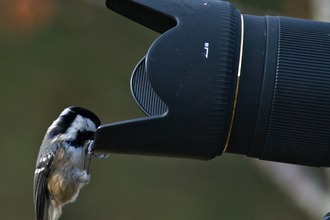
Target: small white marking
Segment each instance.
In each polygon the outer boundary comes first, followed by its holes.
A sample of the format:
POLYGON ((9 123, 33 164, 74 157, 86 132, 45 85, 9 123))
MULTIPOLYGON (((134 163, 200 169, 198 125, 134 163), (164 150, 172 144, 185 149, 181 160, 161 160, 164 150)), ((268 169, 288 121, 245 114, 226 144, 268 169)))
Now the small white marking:
POLYGON ((64 109, 61 113, 60 116, 66 115, 70 112, 74 112, 69 108, 64 109))
POLYGON ((39 168, 35 170, 35 174, 42 172, 44 169, 44 167, 40 168, 39 168))
POLYGON ((209 43, 207 42, 206 41, 204 45, 205 53, 205 58, 208 58, 209 50, 209 43))
POLYGON ((48 155, 41 158, 40 159, 39 161, 42 162, 48 161, 46 160, 49 159, 54 155, 50 153, 48 155))

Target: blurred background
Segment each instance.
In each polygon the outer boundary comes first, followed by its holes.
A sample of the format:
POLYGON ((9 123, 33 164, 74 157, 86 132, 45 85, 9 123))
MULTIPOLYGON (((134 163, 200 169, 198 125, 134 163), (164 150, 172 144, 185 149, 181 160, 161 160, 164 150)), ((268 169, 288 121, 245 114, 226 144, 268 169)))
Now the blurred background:
MULTIPOLYGON (((33 219, 34 215, 32 191, 36 157, 46 129, 65 107, 76 105, 90 109, 100 117, 103 123, 110 123, 144 116, 135 103, 130 93, 129 82, 131 74, 136 64, 146 53, 150 45, 159 35, 107 9, 103 0, 0 0, 0 122, 1 145, 0 162, 0 219, 33 219)), ((91 183, 83 188, 76 202, 65 206, 61 219, 115 219, 119 220, 134 219, 165 219, 192 220, 209 219, 288 220, 320 220, 330 209, 327 169, 310 168, 259 161, 242 156, 226 154, 207 162, 193 160, 123 155, 114 154, 107 160, 92 159, 91 183)), ((282 15, 319 20, 329 20, 330 1, 326 0, 232 0, 232 4, 243 13, 262 15, 282 15)))

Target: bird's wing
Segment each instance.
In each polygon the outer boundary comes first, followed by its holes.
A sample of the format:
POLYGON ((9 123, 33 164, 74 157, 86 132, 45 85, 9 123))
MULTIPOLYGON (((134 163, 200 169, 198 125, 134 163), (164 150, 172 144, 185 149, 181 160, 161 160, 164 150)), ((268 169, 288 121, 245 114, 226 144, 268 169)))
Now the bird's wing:
POLYGON ((46 181, 50 170, 54 161, 55 156, 58 149, 58 143, 51 143, 48 148, 46 152, 40 152, 38 158, 35 172, 34 181, 34 202, 35 214, 36 220, 44 220, 45 204, 45 203, 46 181))

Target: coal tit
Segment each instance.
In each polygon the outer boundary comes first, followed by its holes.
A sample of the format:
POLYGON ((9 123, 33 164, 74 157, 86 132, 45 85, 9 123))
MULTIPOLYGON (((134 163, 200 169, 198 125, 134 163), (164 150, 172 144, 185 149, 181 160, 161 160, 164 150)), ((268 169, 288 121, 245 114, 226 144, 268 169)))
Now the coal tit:
POLYGON ((70 202, 74 202, 78 195, 80 189, 90 181, 89 167, 91 154, 103 158, 107 158, 93 152, 91 139, 93 141, 96 130, 101 124, 99 119, 95 114, 88 110, 80 107, 69 107, 64 110, 48 129, 45 135, 40 148, 36 164, 34 179, 34 198, 35 216, 37 220, 43 220, 45 214, 46 202, 47 200, 48 218, 51 220, 55 220, 60 217, 62 210, 62 206, 70 202), (86 170, 84 170, 86 156, 87 152, 89 157, 88 166, 86 170), (87 145, 85 143, 89 141, 87 145))

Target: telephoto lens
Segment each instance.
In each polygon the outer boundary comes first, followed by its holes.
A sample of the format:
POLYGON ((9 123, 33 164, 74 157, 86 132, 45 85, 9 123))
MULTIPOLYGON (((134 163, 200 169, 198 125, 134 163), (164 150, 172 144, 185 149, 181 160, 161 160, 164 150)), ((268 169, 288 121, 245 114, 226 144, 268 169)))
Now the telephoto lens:
POLYGON ((112 10, 136 22, 161 34, 151 46, 146 55, 138 64, 133 72, 131 83, 131 88, 134 99, 148 117, 103 125, 97 130, 94 149, 106 152, 201 159, 208 160, 227 152, 244 155, 265 160, 320 167, 330 166, 330 32, 330 23, 277 16, 265 16, 243 15, 228 2, 215 0, 183 0, 107 0, 107 7, 112 10))

